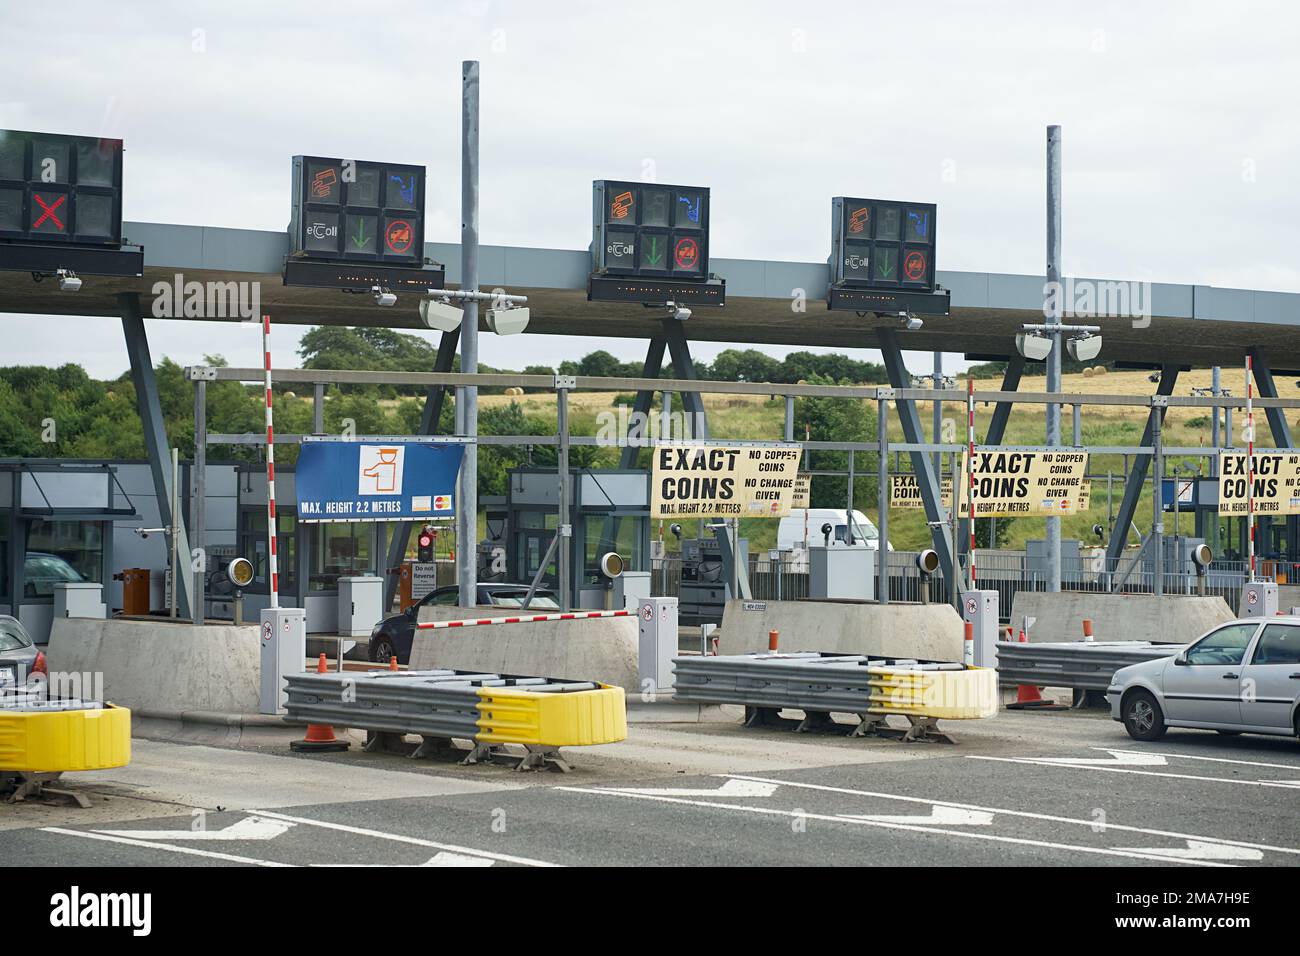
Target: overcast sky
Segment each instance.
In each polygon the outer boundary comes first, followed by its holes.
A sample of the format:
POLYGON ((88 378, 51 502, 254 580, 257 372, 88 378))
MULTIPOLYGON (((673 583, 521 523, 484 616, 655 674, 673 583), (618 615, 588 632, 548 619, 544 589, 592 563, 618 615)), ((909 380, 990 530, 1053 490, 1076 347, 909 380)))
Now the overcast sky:
MULTIPOLYGON (((73 2, 38 4, 0 0, 0 127, 118 137, 126 140, 125 219, 277 230, 288 222, 290 157, 301 152, 423 164, 429 172, 426 239, 459 239, 459 78, 462 59, 482 60, 482 242, 580 250, 590 241, 590 182, 599 177, 711 186, 713 256, 824 262, 828 252, 830 196, 875 196, 939 203, 939 268, 1041 274, 1044 267, 1044 126, 1064 126, 1064 273, 1300 292, 1300 188, 1293 168, 1300 151, 1300 6, 1288 3, 985 3, 598 2, 487 0, 432 2, 73 2)), ((0 354, 3 364, 83 363, 95 376, 117 375, 127 367, 120 329, 112 320, 50 318, 0 354)), ((153 355, 190 363, 215 350, 236 364, 259 365, 257 337, 243 327, 152 322, 153 355)), ((511 340, 484 336, 480 357, 493 366, 556 361, 599 347, 640 359, 645 345, 634 340, 585 342, 527 335, 511 340)), ((290 365, 287 334, 277 344, 277 364, 290 365)))

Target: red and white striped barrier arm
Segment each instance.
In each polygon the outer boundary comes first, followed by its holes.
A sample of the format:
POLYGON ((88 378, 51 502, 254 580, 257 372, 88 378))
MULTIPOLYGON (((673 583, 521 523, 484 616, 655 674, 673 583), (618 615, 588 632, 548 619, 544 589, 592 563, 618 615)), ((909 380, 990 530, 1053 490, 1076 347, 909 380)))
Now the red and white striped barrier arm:
POLYGON ((271 359, 269 348, 270 314, 263 314, 263 339, 265 383, 266 457, 268 493, 268 530, 269 550, 270 606, 274 608, 278 607, 278 566, 274 471, 271 359))
POLYGON ((1255 430, 1253 416, 1253 365, 1252 356, 1247 353, 1245 370, 1248 456, 1248 517, 1249 581, 1254 582, 1256 578, 1256 552, 1254 502, 1254 484, 1255 478, 1254 455, 1254 442, 1255 430))
MULTIPOLYGON (((968 459, 967 463, 968 489, 969 567, 971 588, 976 589, 976 484, 973 472, 975 453, 975 407, 973 377, 968 377, 968 396, 967 400, 968 422, 968 459)), ((990 541, 991 548, 996 546, 994 542, 990 541)))
POLYGON ((534 615, 417 623, 416 628, 421 629, 440 629, 479 626, 558 621, 621 617, 631 616, 632 612, 627 610, 609 611, 569 612, 534 615))

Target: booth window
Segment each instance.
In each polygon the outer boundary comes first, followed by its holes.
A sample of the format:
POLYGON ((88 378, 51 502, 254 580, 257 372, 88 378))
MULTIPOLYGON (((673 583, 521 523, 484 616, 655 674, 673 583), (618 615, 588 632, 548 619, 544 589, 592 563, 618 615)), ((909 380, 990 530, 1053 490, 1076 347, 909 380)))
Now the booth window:
MULTIPOLYGON (((243 515, 240 554, 253 562, 255 573, 253 590, 259 593, 269 593, 268 571, 269 559, 267 552, 267 514, 265 510, 246 509, 243 515)), ((277 514, 277 564, 280 594, 296 592, 295 532, 297 519, 293 515, 277 514)))
POLYGON ((311 591, 337 590, 339 577, 374 573, 373 543, 376 527, 370 523, 320 523, 313 527, 309 587, 311 591))
POLYGON ((102 582, 103 552, 103 526, 101 522, 72 520, 49 520, 37 518, 30 521, 24 568, 24 597, 49 598, 53 596, 54 586, 59 583, 102 582))

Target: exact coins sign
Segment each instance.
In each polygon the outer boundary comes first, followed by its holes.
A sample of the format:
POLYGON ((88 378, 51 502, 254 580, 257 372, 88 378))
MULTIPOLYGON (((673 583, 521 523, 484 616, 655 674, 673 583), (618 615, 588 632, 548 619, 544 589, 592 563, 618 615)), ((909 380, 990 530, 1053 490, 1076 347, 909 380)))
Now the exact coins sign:
MULTIPOLYGON (((1255 452, 1254 457, 1253 510, 1255 514, 1270 515, 1300 514, 1300 455, 1286 452, 1255 452)), ((1219 501, 1218 514, 1222 516, 1244 516, 1250 512, 1250 464, 1245 453, 1221 453, 1219 459, 1219 501)))
POLYGON ((788 515, 793 504, 802 448, 796 444, 742 446, 691 443, 655 446, 652 473, 651 518, 698 518, 782 517, 788 515))
MULTIPOLYGON (((918 510, 924 506, 915 474, 897 474, 890 476, 890 505, 891 509, 918 510)), ((942 508, 951 509, 953 483, 951 478, 944 478, 941 483, 942 508)))
MULTIPOLYGON (((975 454, 975 486, 976 517, 998 517, 1071 515, 1079 512, 1088 460, 1088 453, 1075 451, 1012 450, 977 450, 975 454)), ((959 516, 969 517, 969 479, 967 455, 963 453, 959 505, 959 516)))

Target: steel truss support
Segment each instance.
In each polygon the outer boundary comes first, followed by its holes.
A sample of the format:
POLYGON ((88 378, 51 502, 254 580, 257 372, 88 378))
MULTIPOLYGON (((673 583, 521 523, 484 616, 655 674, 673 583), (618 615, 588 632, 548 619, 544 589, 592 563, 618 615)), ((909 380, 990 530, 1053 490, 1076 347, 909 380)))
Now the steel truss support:
POLYGON ((172 514, 172 490, 171 457, 154 369, 152 362, 138 293, 125 293, 117 296, 136 397, 137 410, 142 424, 146 449, 162 527, 174 528, 177 536, 176 551, 185 570, 173 569, 177 583, 178 616, 189 618, 193 607, 194 575, 187 571, 192 558, 183 516, 172 514))
MULTIPOLYGON (((383 606, 386 615, 391 607, 398 584, 398 572, 406 552, 414 522, 401 522, 395 529, 389 545, 385 567, 389 573, 385 575, 383 606)), ((436 434, 447 391, 446 386, 431 386, 427 392, 419 433, 422 437, 436 434)), ((460 330, 442 333, 435 361, 434 372, 451 372, 459 343, 460 330)), ((468 544, 476 550, 474 544, 457 542, 458 549, 468 544)))
MULTIPOLYGON (((638 440, 643 441, 649 438, 650 427, 649 423, 653 401, 653 391, 643 390, 636 393, 633 409, 633 423, 620 454, 619 469, 630 469, 635 467, 639 447, 638 440), (632 434, 637 422, 644 422, 643 431, 638 434, 632 434)), ((666 336, 658 335, 651 338, 643 366, 642 378, 658 378, 661 374, 666 344, 666 336)))
MULTIPOLYGON (((1279 398, 1271 368, 1263 352, 1257 345, 1250 349, 1256 387, 1261 398, 1279 398)), ((1285 409, 1269 407, 1265 409, 1275 446, 1279 448, 1294 448, 1289 425, 1286 418, 1285 409)))
MULTIPOLYGON (((1152 454, 1135 454, 1125 485, 1123 496, 1107 546, 1107 571, 1114 571, 1116 562, 1124 549, 1152 460, 1152 454)), ((1163 422, 1168 406, 1152 405, 1141 441, 1140 447, 1151 447, 1158 429, 1163 422)), ((1168 396, 1173 393, 1180 370, 1180 365, 1163 365, 1156 396, 1168 396)))
MULTIPOLYGON (((1005 435, 1013 402, 997 402, 983 443, 986 447, 1000 445, 1005 435)), ((1026 363, 1024 357, 1017 354, 1008 357, 1001 388, 1003 392, 1017 392, 1026 363)), ((969 549, 969 519, 961 519, 958 535, 958 555, 965 555, 969 549)), ((990 540, 990 546, 995 547, 997 542, 990 540)))
MULTIPOLYGON (((945 517, 941 504, 939 481, 931 458, 926 452, 910 452, 914 472, 931 532, 934 550, 939 554, 941 573, 956 585, 953 575, 954 562, 951 539, 944 526, 945 517)), ((891 386, 896 389, 907 389, 911 387, 911 379, 903 360, 894 328, 878 329, 879 344, 891 386)), ((922 444, 926 441, 915 399, 899 399, 895 403, 906 443, 922 444)), ((884 430, 887 423, 879 422, 877 426, 884 430)))

